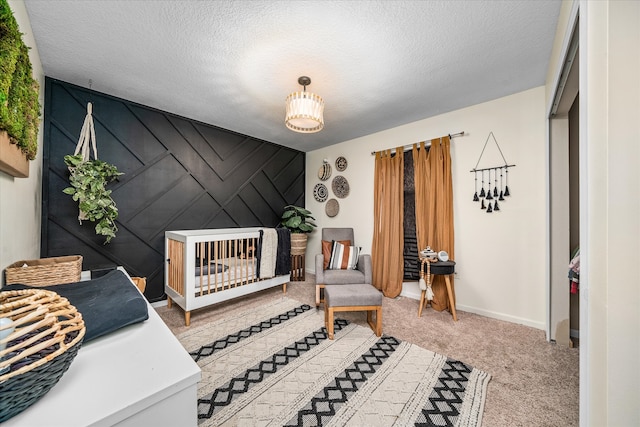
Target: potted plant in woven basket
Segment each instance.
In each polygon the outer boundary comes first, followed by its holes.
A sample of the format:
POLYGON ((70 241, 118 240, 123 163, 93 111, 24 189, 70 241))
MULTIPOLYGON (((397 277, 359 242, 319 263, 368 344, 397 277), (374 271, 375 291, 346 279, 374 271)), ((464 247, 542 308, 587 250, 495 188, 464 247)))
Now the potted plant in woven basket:
POLYGON ((281 225, 287 228, 291 231, 291 255, 304 255, 306 251, 307 239, 307 234, 313 231, 316 226, 317 225, 310 220, 315 220, 311 212, 304 208, 292 205, 285 206, 281 219, 281 225))

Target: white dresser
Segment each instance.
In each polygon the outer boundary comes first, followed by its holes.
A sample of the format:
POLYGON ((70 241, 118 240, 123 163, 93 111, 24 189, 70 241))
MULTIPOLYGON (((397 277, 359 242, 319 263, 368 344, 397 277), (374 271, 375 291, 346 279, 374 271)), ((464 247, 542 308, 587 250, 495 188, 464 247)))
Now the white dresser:
POLYGON ((106 426, 151 426, 184 427, 197 425, 197 384, 200 378, 200 369, 149 304, 149 319, 144 322, 129 326, 83 345, 68 370, 59 381, 44 397, 21 413, 2 424, 3 427, 106 426))

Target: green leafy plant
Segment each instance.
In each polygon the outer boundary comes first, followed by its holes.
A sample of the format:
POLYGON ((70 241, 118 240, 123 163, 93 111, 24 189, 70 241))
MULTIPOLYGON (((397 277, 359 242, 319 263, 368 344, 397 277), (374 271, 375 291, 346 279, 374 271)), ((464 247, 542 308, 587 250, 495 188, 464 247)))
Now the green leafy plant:
POLYGON ((315 220, 310 211, 298 206, 288 205, 282 215, 281 225, 289 229, 293 233, 309 233, 313 231, 316 226, 317 225, 309 220, 315 220))
POLYGON ((29 160, 35 159, 38 148, 38 132, 40 111, 39 98, 39 85, 32 75, 32 68, 28 54, 29 49, 24 43, 16 21, 8 4, 7 0, 0 0, 0 130, 6 130, 11 143, 17 144, 21 150, 29 160))
POLYGON ((80 223, 85 219, 96 223, 95 228, 96 234, 106 236, 105 244, 109 243, 115 236, 118 229, 115 222, 118 217, 118 210, 114 201, 111 197, 111 190, 106 190, 106 185, 124 173, 119 172, 116 166, 110 164, 100 160, 93 160, 83 161, 82 154, 68 155, 64 157, 65 164, 70 168, 70 187, 65 188, 63 192, 72 196, 74 201, 79 201, 80 223))

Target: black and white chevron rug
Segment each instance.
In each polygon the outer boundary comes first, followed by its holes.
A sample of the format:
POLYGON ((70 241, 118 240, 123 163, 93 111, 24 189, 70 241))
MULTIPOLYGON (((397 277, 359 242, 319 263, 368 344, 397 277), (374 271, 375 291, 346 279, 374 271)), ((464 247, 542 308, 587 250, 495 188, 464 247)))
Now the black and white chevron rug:
POLYGON ((335 321, 335 340, 329 340, 324 327, 323 312, 283 297, 275 304, 226 320, 211 323, 180 334, 178 338, 203 371, 198 393, 199 426, 240 425, 255 426, 480 426, 490 375, 463 363, 389 336, 376 337, 370 329, 339 319, 335 321))

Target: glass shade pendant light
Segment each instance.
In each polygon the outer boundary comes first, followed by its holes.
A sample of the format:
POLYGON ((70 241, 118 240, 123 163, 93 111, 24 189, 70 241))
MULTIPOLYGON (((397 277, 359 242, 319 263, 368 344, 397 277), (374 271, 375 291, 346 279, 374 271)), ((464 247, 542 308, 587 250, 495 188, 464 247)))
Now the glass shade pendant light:
POLYGON ((324 125, 323 113, 324 107, 324 100, 318 95, 310 92, 306 92, 306 86, 311 83, 311 79, 305 75, 298 78, 298 83, 303 86, 303 91, 293 92, 286 99, 286 110, 285 123, 288 128, 296 132, 303 133, 314 133, 323 129, 324 125))

